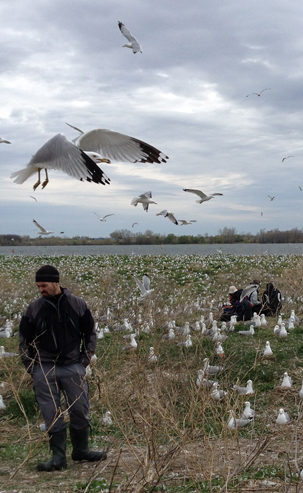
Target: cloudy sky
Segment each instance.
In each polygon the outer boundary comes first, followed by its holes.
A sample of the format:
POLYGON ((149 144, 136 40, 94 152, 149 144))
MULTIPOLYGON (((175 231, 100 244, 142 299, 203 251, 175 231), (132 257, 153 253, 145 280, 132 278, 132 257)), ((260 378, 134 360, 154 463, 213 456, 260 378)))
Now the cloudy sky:
POLYGON ((0 136, 12 144, 0 144, 0 193, 1 209, 0 234, 37 235, 33 218, 50 231, 65 231, 66 236, 106 236, 118 229, 142 232, 185 234, 215 234, 224 227, 233 227, 239 232, 255 233, 261 230, 302 228, 303 176, 303 4, 293 0, 244 1, 240 0, 128 0, 2 0, 0 4, 1 27, 0 80, 0 136), (32 191, 37 176, 32 176, 23 185, 17 185, 10 177, 11 173, 25 167, 34 153, 55 134, 62 133, 71 140, 78 135, 65 121, 86 131, 96 128, 104 128, 124 133, 149 143, 169 156, 167 163, 157 164, 112 163, 100 166, 112 180, 107 186, 78 181, 58 171, 49 170, 50 181, 46 188, 32 191), (143 54, 121 47, 126 41, 117 27, 121 20, 142 44, 143 54), (131 206, 132 197, 151 190, 155 203, 146 214, 141 205, 131 206), (207 193, 224 193, 201 205, 196 203, 197 196, 184 192, 182 188, 195 188, 207 193), (192 226, 177 226, 157 213, 164 209, 172 211, 178 219, 197 220, 192 226), (100 215, 113 214, 106 222, 100 222, 94 212, 100 215))

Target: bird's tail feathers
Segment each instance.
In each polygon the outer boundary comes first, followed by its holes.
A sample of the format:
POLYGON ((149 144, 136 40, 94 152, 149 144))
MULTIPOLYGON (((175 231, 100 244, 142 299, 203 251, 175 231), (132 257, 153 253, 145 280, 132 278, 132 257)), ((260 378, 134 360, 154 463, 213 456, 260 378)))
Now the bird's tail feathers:
POLYGON ((14 181, 15 183, 20 184, 24 183, 29 177, 37 172, 37 169, 29 168, 25 168, 11 174, 10 178, 16 178, 14 181))

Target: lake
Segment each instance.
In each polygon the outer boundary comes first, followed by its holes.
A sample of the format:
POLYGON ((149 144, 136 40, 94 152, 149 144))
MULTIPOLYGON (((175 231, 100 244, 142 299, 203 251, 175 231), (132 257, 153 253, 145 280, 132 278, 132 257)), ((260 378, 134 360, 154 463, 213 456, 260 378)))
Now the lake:
POLYGON ((13 248, 10 246, 4 246, 0 247, 0 255, 48 256, 75 255, 154 255, 204 255, 221 254, 244 255, 277 255, 286 254, 303 255, 303 243, 296 243, 292 244, 225 244, 221 245, 217 244, 188 244, 172 245, 168 244, 160 245, 100 245, 58 246, 17 246, 13 248))

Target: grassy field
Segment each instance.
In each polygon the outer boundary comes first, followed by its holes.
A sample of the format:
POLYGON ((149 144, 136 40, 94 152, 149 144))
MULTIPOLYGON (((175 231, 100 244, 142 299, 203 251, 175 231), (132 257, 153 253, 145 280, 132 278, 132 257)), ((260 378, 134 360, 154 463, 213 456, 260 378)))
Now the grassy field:
MULTIPOLYGON (((33 276, 41 265, 51 263, 60 270, 61 285, 84 298, 100 328, 106 328, 103 339, 98 339, 95 363, 91 364, 92 373, 89 378, 91 410, 91 444, 93 448, 108 450, 108 460, 99 464, 75 463, 70 459, 71 447, 68 443, 68 467, 66 471, 47 473, 36 473, 35 464, 49 457, 47 435, 38 428, 42 421, 35 400, 30 378, 24 370, 18 357, 0 358, 0 389, 6 408, 0 411, 0 491, 37 492, 92 492, 105 491, 134 493, 160 491, 172 492, 279 491, 303 491, 299 473, 303 469, 302 426, 302 403, 298 395, 303 379, 302 359, 303 353, 302 300, 303 263, 301 256, 234 256, 230 255, 194 256, 116 256, 0 257, 0 327, 8 319, 17 333, 20 318, 28 303, 38 295, 33 276), (242 336, 238 332, 249 327, 238 324, 222 343, 225 355, 219 357, 214 351, 216 343, 199 331, 191 331, 193 346, 187 347, 181 344, 186 337, 177 333, 174 340, 162 340, 171 321, 182 327, 188 322, 193 325, 203 315, 206 321, 211 311, 220 328, 219 317, 222 305, 228 301, 228 286, 244 287, 254 279, 260 279, 262 293, 267 282, 274 282, 283 294, 282 318, 287 320, 293 309, 299 319, 285 339, 278 338, 273 331, 277 318, 268 318, 268 326, 257 328, 252 336, 242 336), (215 378, 226 393, 223 401, 214 401, 209 389, 195 382, 206 357, 214 364, 223 366, 224 370, 215 378), (255 419, 243 429, 230 430, 227 426, 230 409, 237 418, 241 416, 245 401, 249 401, 256 412, 255 419), (123 338, 126 332, 114 331, 126 317, 131 324, 139 347, 131 352, 123 349, 129 341, 123 338), (145 272, 150 276, 153 292, 147 299, 140 301, 133 274, 140 278, 145 272), (231 387, 236 384, 244 387, 249 379, 253 382, 254 394, 240 395, 231 387), (279 408, 284 408, 292 419, 288 425, 276 425, 279 408), (280 388, 284 372, 288 372, 294 382, 290 389, 280 388), (269 340, 274 355, 266 360, 261 353, 269 340), (154 347, 158 360, 152 365, 148 359, 150 347, 154 347), (101 421, 106 410, 111 412, 112 424, 108 426, 101 421), (112 315, 108 321, 101 321, 108 308, 112 315)), ((0 340, 6 351, 18 351, 18 336, 0 340)))

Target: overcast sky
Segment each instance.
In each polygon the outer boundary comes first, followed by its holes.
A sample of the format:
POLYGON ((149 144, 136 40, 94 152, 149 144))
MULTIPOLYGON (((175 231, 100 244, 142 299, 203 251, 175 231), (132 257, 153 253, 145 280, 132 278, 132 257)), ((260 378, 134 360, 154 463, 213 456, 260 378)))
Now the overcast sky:
POLYGON ((224 227, 234 227, 239 232, 255 233, 261 230, 302 228, 303 186, 303 4, 293 0, 244 1, 240 0, 50 0, 1 0, 0 106, 1 136, 12 144, 0 144, 0 191, 1 211, 0 234, 37 235, 33 219, 50 231, 64 231, 66 236, 104 237, 119 229, 128 229, 133 232, 150 230, 155 233, 194 234, 215 234, 224 227), (110 163, 100 166, 111 179, 111 184, 105 186, 75 180, 59 171, 49 170, 50 181, 45 189, 32 190, 37 176, 32 176, 23 185, 17 185, 10 177, 11 173, 25 167, 34 153, 55 134, 62 133, 71 140, 78 135, 65 121, 86 131, 96 128, 104 128, 124 133, 149 143, 169 156, 167 163, 155 164, 110 163), (142 45, 143 53, 133 54, 131 49, 121 47, 126 41, 118 27, 118 21, 122 21, 142 45), (136 207, 131 205, 132 197, 151 190, 155 203, 146 214, 140 204, 136 207), (196 203, 197 196, 184 192, 182 188, 197 188, 208 194, 218 192, 224 194, 200 205, 196 203), (177 226, 157 213, 164 209, 173 212, 177 218, 198 221, 189 226, 177 226), (106 222, 100 222, 94 212, 100 215, 113 214, 106 222))

